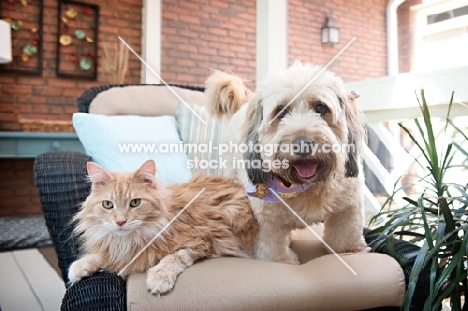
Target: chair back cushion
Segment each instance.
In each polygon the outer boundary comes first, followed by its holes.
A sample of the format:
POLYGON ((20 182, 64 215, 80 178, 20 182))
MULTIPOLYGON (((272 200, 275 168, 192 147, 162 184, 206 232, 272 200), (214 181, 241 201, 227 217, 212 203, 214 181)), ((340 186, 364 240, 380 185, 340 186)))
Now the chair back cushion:
POLYGON ((177 104, 182 101, 193 103, 204 106, 206 102, 206 98, 204 92, 197 91, 175 86, 168 87, 164 85, 133 85, 124 87, 116 87, 100 92, 92 101, 89 107, 89 113, 95 114, 114 115, 160 116, 165 115, 175 116, 177 104))

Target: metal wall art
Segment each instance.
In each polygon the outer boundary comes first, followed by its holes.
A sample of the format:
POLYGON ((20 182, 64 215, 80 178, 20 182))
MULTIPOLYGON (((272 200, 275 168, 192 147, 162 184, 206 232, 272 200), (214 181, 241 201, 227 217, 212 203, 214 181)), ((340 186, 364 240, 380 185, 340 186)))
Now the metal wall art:
POLYGON ((57 50, 57 55, 56 59, 57 63, 56 68, 57 76, 69 78, 80 78, 94 80, 97 78, 98 28, 99 6, 82 2, 68 1, 59 1, 58 10, 57 50))

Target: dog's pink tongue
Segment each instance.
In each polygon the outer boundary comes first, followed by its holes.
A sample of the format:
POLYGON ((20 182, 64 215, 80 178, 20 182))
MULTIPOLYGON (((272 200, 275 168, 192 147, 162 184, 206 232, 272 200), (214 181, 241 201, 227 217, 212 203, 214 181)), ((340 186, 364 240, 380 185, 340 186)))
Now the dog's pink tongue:
POLYGON ((304 161, 293 164, 293 166, 300 177, 305 178, 309 178, 314 176, 315 175, 318 164, 317 162, 307 161, 304 161))

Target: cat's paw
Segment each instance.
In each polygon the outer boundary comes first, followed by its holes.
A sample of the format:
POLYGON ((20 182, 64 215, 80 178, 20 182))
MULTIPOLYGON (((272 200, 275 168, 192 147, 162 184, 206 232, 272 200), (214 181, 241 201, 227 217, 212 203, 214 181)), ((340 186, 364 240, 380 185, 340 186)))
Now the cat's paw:
POLYGON ((153 294, 158 295, 166 293, 172 290, 175 284, 177 277, 177 273, 171 269, 170 265, 163 265, 159 264, 159 265, 149 269, 147 273, 147 279, 146 284, 149 291, 153 294))
POLYGON ((68 278, 70 282, 77 282, 83 278, 91 275, 98 271, 101 268, 99 259, 94 256, 90 255, 89 257, 88 255, 72 263, 69 269, 68 274, 68 278))

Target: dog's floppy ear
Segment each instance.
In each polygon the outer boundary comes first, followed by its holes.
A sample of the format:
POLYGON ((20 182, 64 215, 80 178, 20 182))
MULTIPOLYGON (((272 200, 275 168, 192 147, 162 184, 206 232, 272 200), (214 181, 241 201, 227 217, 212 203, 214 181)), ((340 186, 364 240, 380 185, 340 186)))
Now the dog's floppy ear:
POLYGON ((248 127, 245 140, 248 146, 253 146, 250 147, 245 155, 246 164, 246 168, 249 180, 254 184, 262 184, 267 183, 270 176, 270 172, 266 172, 262 169, 263 167, 263 160, 259 152, 255 152, 256 148, 253 148, 254 145, 259 143, 259 137, 258 130, 261 123, 263 119, 263 107, 260 99, 259 101, 253 100, 249 105, 247 113, 247 119, 246 119, 248 127))
POLYGON ((356 100, 354 95, 346 95, 339 98, 341 104, 345 114, 348 130, 348 150, 347 159, 345 163, 345 177, 357 177, 359 173, 360 162, 362 161, 362 149, 367 137, 363 119, 357 107, 356 100))

